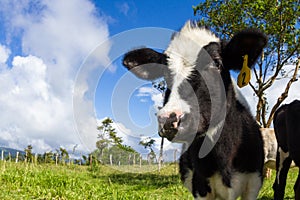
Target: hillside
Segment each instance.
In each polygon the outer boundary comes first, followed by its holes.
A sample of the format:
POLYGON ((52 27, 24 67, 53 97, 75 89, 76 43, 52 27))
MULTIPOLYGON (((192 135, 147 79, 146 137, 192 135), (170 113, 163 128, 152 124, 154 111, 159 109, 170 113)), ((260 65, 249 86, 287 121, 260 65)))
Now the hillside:
POLYGON ((0 157, 3 150, 4 152, 4 157, 7 157, 9 154, 10 153, 12 157, 15 157, 18 151, 20 155, 25 155, 25 152, 20 150, 12 149, 13 148, 0 147, 0 157))

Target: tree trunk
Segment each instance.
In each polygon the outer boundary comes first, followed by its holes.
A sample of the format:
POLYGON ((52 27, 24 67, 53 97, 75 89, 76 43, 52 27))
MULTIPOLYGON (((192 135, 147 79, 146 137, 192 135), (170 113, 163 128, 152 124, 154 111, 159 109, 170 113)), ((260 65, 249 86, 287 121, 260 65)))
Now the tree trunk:
POLYGON ((129 154, 128 159, 128 165, 130 165, 131 158, 131 154, 129 154))
POLYGON ((162 137, 161 140, 160 151, 158 161, 158 171, 160 172, 163 161, 163 149, 164 141, 164 137, 162 137))
POLYGON ((267 127, 270 127, 271 124, 275 113, 276 111, 284 100, 288 97, 288 93, 291 86, 293 82, 297 81, 297 77, 300 65, 300 58, 298 58, 294 73, 292 77, 287 84, 285 89, 283 93, 281 95, 277 100, 276 104, 273 107, 270 114, 269 118, 267 122, 267 127))

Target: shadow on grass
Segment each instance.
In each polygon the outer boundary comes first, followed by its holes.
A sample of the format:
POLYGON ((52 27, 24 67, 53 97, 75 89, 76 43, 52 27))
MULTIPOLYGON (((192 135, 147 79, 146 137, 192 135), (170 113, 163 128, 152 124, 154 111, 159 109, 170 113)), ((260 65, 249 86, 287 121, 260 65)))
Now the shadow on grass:
POLYGON ((146 173, 146 174, 125 173, 123 174, 112 174, 108 176, 103 176, 102 178, 109 180, 109 182, 122 185, 123 184, 134 186, 143 186, 143 187, 147 186, 147 188, 156 188, 167 187, 171 185, 182 184, 178 175, 163 175, 146 173))

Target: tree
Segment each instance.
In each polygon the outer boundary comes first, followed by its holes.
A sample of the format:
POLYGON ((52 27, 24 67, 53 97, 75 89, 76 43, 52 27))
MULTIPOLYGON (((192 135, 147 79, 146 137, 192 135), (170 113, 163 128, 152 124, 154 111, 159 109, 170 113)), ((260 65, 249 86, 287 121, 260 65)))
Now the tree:
POLYGON ((107 118, 102 121, 102 125, 97 127, 97 128, 100 132, 98 135, 98 141, 96 142, 96 146, 99 150, 100 152, 98 157, 101 162, 103 155, 103 151, 104 149, 109 147, 109 145, 116 145, 121 147, 123 142, 122 138, 117 136, 117 132, 115 130, 112 125, 113 121, 112 119, 108 118, 107 118))
POLYGON ((51 150, 50 152, 45 152, 43 156, 44 158, 45 163, 53 163, 54 161, 53 156, 54 158, 54 154, 51 150))
POLYGON ((156 155, 153 149, 154 143, 155 145, 155 140, 150 137, 147 137, 149 138, 144 139, 139 142, 139 146, 140 145, 144 146, 145 149, 149 149, 150 151, 150 153, 148 155, 148 161, 150 164, 150 160, 154 160, 152 159, 156 158, 156 155))
POLYGON ((269 39, 268 45, 265 49, 257 64, 258 68, 254 69, 256 84, 250 84, 250 85, 258 99, 256 109, 256 121, 263 127, 270 127, 275 111, 287 97, 292 83, 297 81, 300 62, 300 44, 299 37, 300 31, 299 27, 300 5, 299 1, 295 0, 277 1, 279 0, 265 0, 253 1, 247 0, 243 1, 235 0, 228 1, 224 0, 217 1, 213 0, 207 0, 194 7, 194 15, 199 14, 202 18, 199 22, 200 25, 208 26, 218 33, 225 39, 231 38, 236 31, 250 27, 258 28, 268 35, 269 39), (269 105, 266 95, 267 90, 272 86, 275 81, 283 78, 288 78, 289 80, 284 90, 278 97, 277 102, 273 105, 269 105), (293 65, 294 69, 290 73, 286 70, 288 65, 293 65))
POLYGON ((28 162, 32 162, 33 160, 32 147, 33 149, 32 145, 28 145, 27 148, 25 148, 24 152, 25 150, 25 161, 28 162))
POLYGON ((60 148, 56 150, 58 155, 59 155, 60 158, 62 163, 65 164, 66 160, 70 159, 69 158, 69 154, 65 148, 61 147, 60 148))

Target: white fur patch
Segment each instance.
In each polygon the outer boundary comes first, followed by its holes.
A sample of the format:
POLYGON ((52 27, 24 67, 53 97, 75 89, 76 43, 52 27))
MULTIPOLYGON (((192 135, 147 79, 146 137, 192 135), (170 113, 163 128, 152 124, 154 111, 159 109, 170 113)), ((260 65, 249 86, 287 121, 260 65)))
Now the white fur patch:
POLYGON ((212 194, 216 200, 218 198, 229 200, 237 199, 233 197, 234 193, 234 192, 232 188, 230 188, 226 187, 223 183, 222 178, 219 173, 218 173, 209 178, 209 183, 211 187, 212 191, 212 194))
MULTIPOLYGON (((201 198, 199 194, 195 200, 209 200, 218 199, 235 200, 241 196, 245 200, 254 200, 256 199, 262 184, 261 178, 258 172, 250 173, 243 173, 237 172, 232 175, 231 183, 232 187, 230 188, 226 187, 223 183, 221 175, 218 172, 208 179, 210 186, 212 190, 212 193, 208 193, 206 197, 202 197, 201 198)), ((193 172, 190 170, 186 177, 184 184, 192 193, 192 182, 193 172)))
MULTIPOLYGON (((256 200, 260 189, 262 185, 261 177, 259 173, 258 172, 254 172, 254 173, 245 174, 241 173, 239 173, 238 177, 240 178, 237 178, 241 180, 234 184, 234 189, 236 191, 238 191, 235 187, 238 187, 242 186, 241 196, 243 200, 256 200), (246 185, 241 185, 244 183, 246 185)), ((234 183, 234 180, 233 181, 234 183)))
POLYGON ((204 28, 200 28, 192 24, 192 22, 188 21, 179 32, 175 34, 171 42, 165 52, 168 56, 168 60, 169 68, 174 75, 179 74, 186 79, 189 77, 191 72, 195 66, 196 61, 199 53, 203 46, 207 45, 211 42, 220 42, 220 39, 217 37, 210 31, 204 28))
POLYGON ((173 78, 173 84, 171 90, 172 91, 170 95, 168 103, 159 111, 158 115, 167 115, 173 112, 190 113, 190 107, 188 103, 181 99, 179 93, 178 88, 185 79, 188 79, 192 72, 195 67, 198 55, 202 47, 212 42, 220 42, 219 38, 216 37, 213 33, 208 30, 204 28, 200 28, 192 25, 192 22, 188 21, 179 32, 175 34, 173 38, 165 52, 168 57, 168 66, 171 71, 173 78))
POLYGON ((225 187, 222 181, 222 177, 218 174, 216 174, 211 178, 209 179, 215 198, 217 198, 229 200, 234 200, 238 198, 240 196, 242 196, 242 199, 253 200, 255 200, 262 185, 261 180, 259 173, 241 173, 237 172, 233 174, 231 182, 232 188, 225 187))
MULTIPOLYGON (((180 84, 184 81, 184 77, 183 77, 179 75, 174 77, 176 78, 176 80, 173 85, 171 91, 172 91, 170 95, 169 99, 167 103, 162 109, 158 111, 158 114, 161 116, 168 115, 166 116, 167 118, 169 114, 173 112, 182 114, 186 113, 190 113, 190 106, 186 101, 182 100, 179 94, 179 88, 180 84)), ((189 87, 188 85, 187 87, 189 87)))
POLYGON ((278 150, 280 158, 279 163, 279 168, 277 176, 277 181, 279 185, 279 181, 280 173, 283 167, 283 163, 285 160, 285 159, 289 157, 289 152, 284 152, 281 148, 280 146, 278 149, 278 150))

